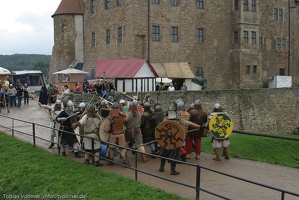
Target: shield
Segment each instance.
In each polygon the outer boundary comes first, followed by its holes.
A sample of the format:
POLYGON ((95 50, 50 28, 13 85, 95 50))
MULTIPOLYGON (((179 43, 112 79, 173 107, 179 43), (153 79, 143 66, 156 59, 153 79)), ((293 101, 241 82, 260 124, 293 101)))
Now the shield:
POLYGON ((219 114, 215 114, 211 119, 209 123, 209 129, 211 133, 215 138, 220 139, 224 139, 228 137, 231 133, 233 129, 233 125, 231 120, 229 116, 223 113, 217 113, 219 114))
POLYGON ((164 121, 159 124, 158 125, 155 130, 155 136, 158 143, 166 149, 174 149, 180 147, 181 145, 184 141, 186 136, 184 130, 182 126, 176 122, 175 121, 167 120, 168 121, 164 121))

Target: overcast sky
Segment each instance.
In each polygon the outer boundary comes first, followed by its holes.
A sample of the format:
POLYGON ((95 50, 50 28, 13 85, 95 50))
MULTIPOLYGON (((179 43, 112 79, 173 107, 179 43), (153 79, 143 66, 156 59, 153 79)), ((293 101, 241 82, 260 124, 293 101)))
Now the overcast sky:
POLYGON ((0 54, 6 55, 17 54, 42 54, 51 55, 54 42, 53 18, 51 17, 55 12, 59 5, 62 0, 5 0, 1 1, 0 12, 0 54))

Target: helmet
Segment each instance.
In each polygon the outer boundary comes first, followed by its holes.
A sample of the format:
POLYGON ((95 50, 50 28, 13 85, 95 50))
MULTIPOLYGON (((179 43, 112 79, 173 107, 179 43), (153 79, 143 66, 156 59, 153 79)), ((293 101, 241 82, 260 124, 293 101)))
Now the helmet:
POLYGON ((95 107, 93 104, 90 104, 87 108, 88 113, 89 112, 94 112, 92 113, 96 112, 95 107))
POLYGON ((102 100, 101 102, 101 106, 106 106, 108 104, 107 100, 102 100))
POLYGON ((177 111, 180 111, 185 110, 184 102, 181 100, 177 102, 177 111))
POLYGON ((197 109, 202 109, 201 101, 200 100, 196 100, 194 103, 194 108, 197 109))
POLYGON ((222 109, 221 105, 219 104, 221 103, 216 103, 214 106, 215 109, 222 109))
POLYGON ((57 104, 61 104, 62 103, 61 100, 57 99, 55 103, 57 104))
POLYGON ((74 105, 72 101, 70 99, 67 103, 67 106, 73 106, 74 105))
POLYGON ((131 101, 129 104, 130 107, 134 106, 137 107, 137 102, 135 101, 131 101))
POLYGON ((162 111, 162 109, 161 105, 157 105, 156 107, 155 105, 155 111, 158 112, 162 111))
POLYGON ((143 108, 150 108, 150 106, 151 106, 149 102, 145 102, 143 106, 143 108))
POLYGON ((113 103, 111 107, 113 109, 119 109, 119 105, 117 103, 113 103))
POLYGON ((122 98, 119 102, 120 104, 125 103, 125 100, 123 99, 122 98))
POLYGON ((86 106, 87 105, 83 102, 82 101, 79 105, 80 108, 85 108, 86 106))

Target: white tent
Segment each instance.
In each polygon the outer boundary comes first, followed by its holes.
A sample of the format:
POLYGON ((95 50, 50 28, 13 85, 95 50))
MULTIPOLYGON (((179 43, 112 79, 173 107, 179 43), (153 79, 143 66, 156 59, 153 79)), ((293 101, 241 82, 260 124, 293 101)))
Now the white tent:
POLYGON ((0 75, 12 75, 13 73, 7 69, 6 68, 0 67, 0 75))

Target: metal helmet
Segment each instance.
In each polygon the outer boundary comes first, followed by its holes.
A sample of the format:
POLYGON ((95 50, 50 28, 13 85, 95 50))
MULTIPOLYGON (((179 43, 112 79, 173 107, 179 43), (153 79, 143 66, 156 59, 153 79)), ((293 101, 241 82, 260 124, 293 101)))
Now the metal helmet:
POLYGON ((95 107, 95 105, 93 104, 91 104, 85 109, 89 112, 95 113, 96 112, 95 107))
POLYGON ((108 104, 107 100, 102 100, 100 105, 102 106, 106 106, 108 104))
POLYGON ((162 111, 162 109, 161 105, 156 105, 155 107, 155 111, 158 112, 162 111))
POLYGON ((125 101, 126 100, 122 99, 118 102, 121 104, 125 103, 125 101))
POLYGON ((118 102, 117 104, 116 102, 112 104, 111 108, 114 109, 119 109, 119 107, 118 102))
POLYGON ((63 102, 61 100, 57 99, 55 103, 57 104, 61 104, 63 102))
POLYGON ((194 103, 194 108, 200 110, 198 109, 202 109, 202 105, 200 100, 196 100, 194 103))
POLYGON ((87 105, 83 102, 82 101, 79 105, 80 108, 85 108, 86 106, 87 105))
POLYGON ((67 102, 67 106, 74 106, 73 102, 70 100, 67 102))
POLYGON ((177 102, 177 106, 175 107, 177 107, 177 111, 181 111, 185 110, 185 106, 183 101, 181 100, 177 102))
POLYGON ((151 108, 151 104, 149 102, 145 102, 143 105, 144 111, 149 111, 151 108))

